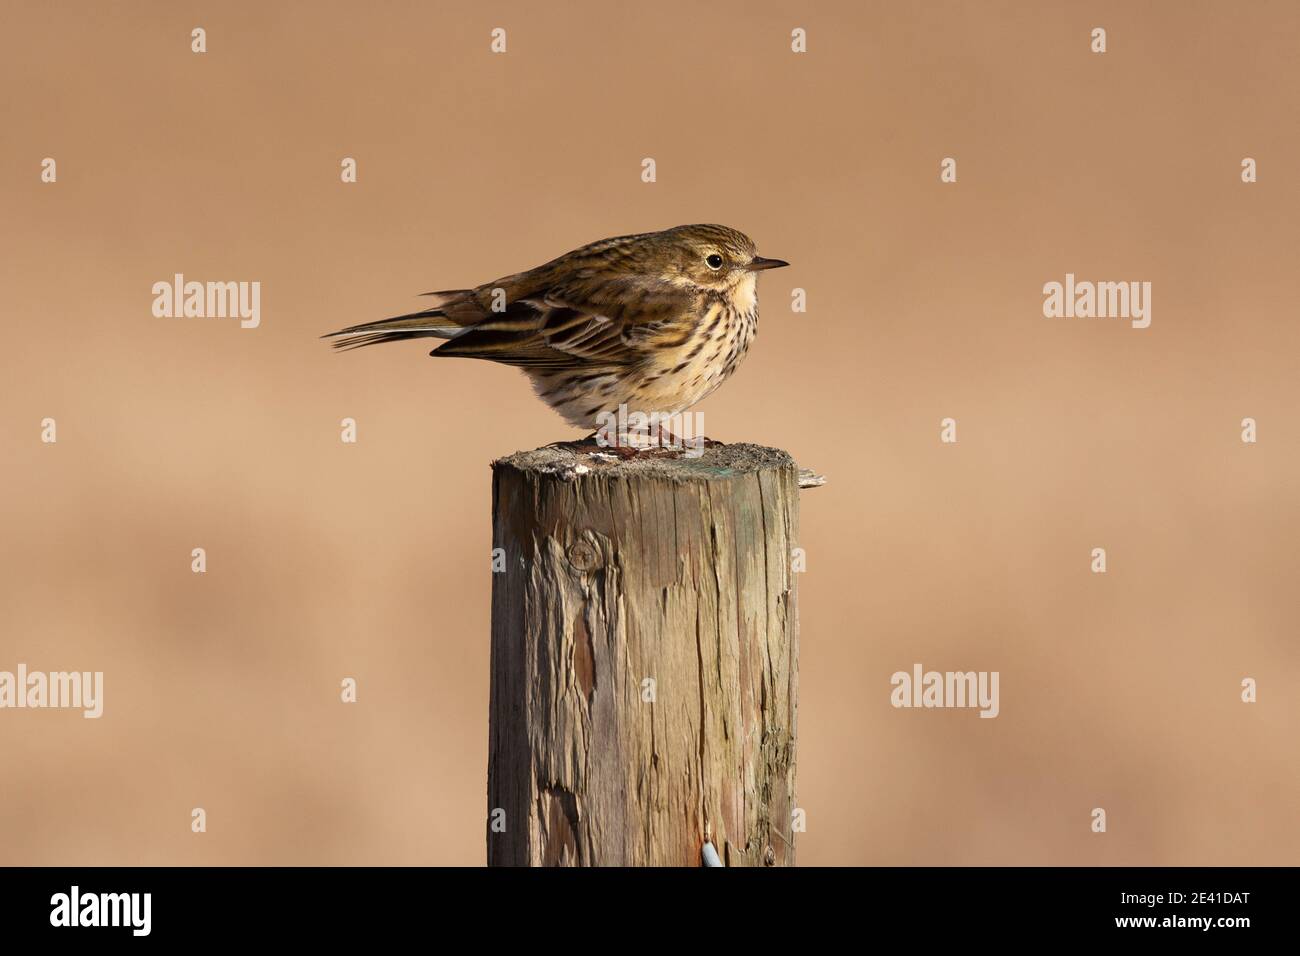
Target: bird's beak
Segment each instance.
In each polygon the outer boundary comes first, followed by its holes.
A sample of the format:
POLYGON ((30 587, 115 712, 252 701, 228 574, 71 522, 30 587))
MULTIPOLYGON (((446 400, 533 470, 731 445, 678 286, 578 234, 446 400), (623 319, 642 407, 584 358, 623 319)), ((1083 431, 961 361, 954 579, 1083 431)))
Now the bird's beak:
POLYGON ((760 271, 784 267, 790 265, 786 261, 778 259, 772 259, 756 256, 751 261, 747 267, 749 271, 760 271))

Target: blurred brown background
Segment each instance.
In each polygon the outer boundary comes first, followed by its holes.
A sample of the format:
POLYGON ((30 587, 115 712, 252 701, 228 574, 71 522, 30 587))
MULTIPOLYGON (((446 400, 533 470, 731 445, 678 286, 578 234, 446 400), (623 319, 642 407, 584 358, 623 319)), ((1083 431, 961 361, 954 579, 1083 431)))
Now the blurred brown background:
POLYGON ((701 406, 711 437, 783 446, 831 482, 804 497, 799 782, 801 864, 1293 864, 1300 861, 1297 679, 1300 548, 1296 280, 1300 91, 1295 3, 393 3, 6 3, 0 8, 2 279, 0 669, 104 670, 106 715, 96 722, 69 711, 0 711, 0 864, 481 864, 484 857, 491 458, 575 435, 506 367, 427 359, 419 342, 336 356, 316 336, 418 306, 416 292, 486 282, 600 237, 705 220, 731 224, 795 267, 762 278, 762 333, 737 377, 701 406), (889 675, 916 663, 939 670, 1000 670, 1002 715, 891 709, 889 675), (1042 285, 1070 272, 1082 279, 1152 281, 1153 324, 1042 317, 1042 285), (179 271, 189 279, 262 282, 262 322, 153 318, 151 285, 179 271), (1089 573, 1091 548, 1108 549, 1109 574, 1089 573), (489 30, 507 28, 508 54, 489 53, 489 30), (343 677, 359 679, 359 703, 339 703, 343 677), (938 442, 945 416, 958 419, 958 445, 938 442), (939 183, 942 157, 958 159, 958 183, 939 183), (1244 416, 1259 420, 1259 444, 1239 441, 1244 416), (359 421, 359 443, 340 443, 341 418, 359 421), (1092 27, 1108 29, 1108 53, 1089 52, 1092 27), (190 833, 190 808, 207 809, 208 833, 190 833), (345 156, 359 161, 359 183, 339 182, 345 156), (1259 681, 1259 703, 1239 702, 1245 676, 1259 681), (1259 161, 1259 183, 1240 182, 1244 156, 1259 161), (1088 829, 1094 806, 1110 814, 1105 836, 1088 829), (40 443, 44 417, 58 419, 58 444, 40 443), (193 547, 207 548, 208 573, 190 573, 193 547), (208 53, 189 52, 194 26, 207 29, 208 53), (791 314, 793 286, 807 289, 808 313, 791 314), (790 52, 792 28, 808 30, 808 53, 790 52), (58 183, 39 182, 45 156, 58 160, 58 183), (658 183, 639 181, 645 156, 658 161, 658 183))

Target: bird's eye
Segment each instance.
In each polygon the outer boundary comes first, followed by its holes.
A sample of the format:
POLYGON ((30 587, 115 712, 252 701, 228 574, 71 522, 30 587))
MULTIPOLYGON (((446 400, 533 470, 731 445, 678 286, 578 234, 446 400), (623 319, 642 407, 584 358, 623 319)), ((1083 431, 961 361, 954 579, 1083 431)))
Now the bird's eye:
POLYGON ((711 269, 716 270, 720 269, 723 263, 723 259, 721 255, 714 253, 706 257, 706 263, 711 269))

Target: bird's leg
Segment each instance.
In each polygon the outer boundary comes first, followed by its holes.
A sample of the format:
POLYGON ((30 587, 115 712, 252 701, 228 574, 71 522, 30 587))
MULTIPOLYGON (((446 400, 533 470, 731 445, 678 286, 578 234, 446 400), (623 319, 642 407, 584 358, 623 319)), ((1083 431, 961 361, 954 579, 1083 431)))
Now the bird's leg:
MULTIPOLYGON (((559 441, 551 443, 547 447, 561 447, 576 448, 592 441, 602 449, 625 459, 631 458, 646 450, 631 443, 620 443, 618 432, 602 434, 602 430, 597 430, 575 441, 559 441)), ((679 437, 669 430, 662 424, 657 424, 653 430, 654 442, 660 449, 685 453, 689 454, 692 449, 698 447, 702 448, 722 446, 724 443, 705 437, 687 439, 679 437)))
POLYGON ((653 445, 661 450, 690 454, 694 442, 679 437, 669 430, 667 421, 663 419, 657 419, 651 424, 653 445))
POLYGON ((602 438, 602 430, 598 429, 582 439, 578 444, 582 444, 592 440, 604 450, 609 451, 624 459, 633 457, 638 454, 638 449, 630 445, 620 444, 618 433, 616 431, 611 434, 607 433, 602 438))
POLYGON ((660 448, 667 448, 671 450, 678 450, 686 446, 684 441, 671 432, 661 428, 657 435, 657 443, 660 448))
POLYGON ((685 454, 689 457, 694 457, 691 452, 701 453, 703 448, 720 446, 724 444, 701 435, 688 438, 680 437, 671 432, 664 421, 660 420, 655 423, 655 434, 658 446, 663 449, 674 450, 685 454))

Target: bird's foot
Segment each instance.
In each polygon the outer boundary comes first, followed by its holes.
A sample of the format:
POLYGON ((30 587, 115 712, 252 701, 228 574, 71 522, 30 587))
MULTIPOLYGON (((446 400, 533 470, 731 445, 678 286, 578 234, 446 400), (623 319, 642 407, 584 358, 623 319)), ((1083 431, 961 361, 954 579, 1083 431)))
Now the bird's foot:
POLYGON ((725 443, 702 436, 682 439, 661 425, 648 433, 622 434, 597 430, 576 441, 560 441, 552 443, 547 447, 566 448, 576 451, 589 450, 594 444, 601 452, 615 455, 625 460, 644 454, 656 457, 699 457, 705 448, 721 447, 725 443))
POLYGON ((661 450, 692 458, 702 456, 704 448, 719 447, 724 444, 704 436, 696 436, 688 438, 679 437, 661 425, 655 430, 654 437, 657 447, 661 450))
POLYGON ((628 442, 620 442, 619 437, 600 430, 596 430, 581 439, 573 441, 561 441, 553 443, 547 447, 567 448, 573 451, 582 451, 590 453, 593 446, 601 453, 612 454, 624 459, 635 457, 642 449, 628 442))

